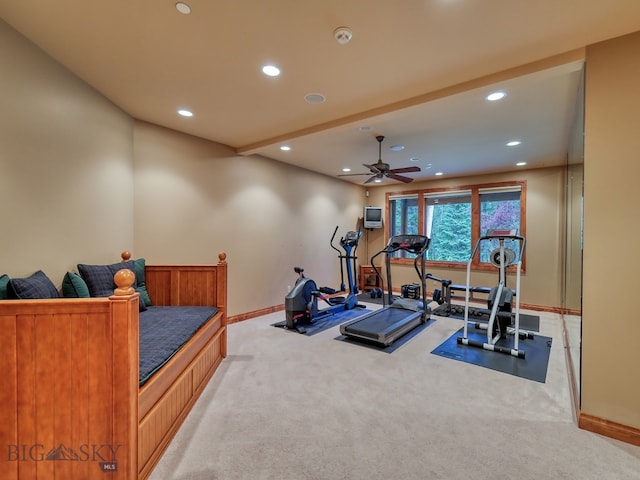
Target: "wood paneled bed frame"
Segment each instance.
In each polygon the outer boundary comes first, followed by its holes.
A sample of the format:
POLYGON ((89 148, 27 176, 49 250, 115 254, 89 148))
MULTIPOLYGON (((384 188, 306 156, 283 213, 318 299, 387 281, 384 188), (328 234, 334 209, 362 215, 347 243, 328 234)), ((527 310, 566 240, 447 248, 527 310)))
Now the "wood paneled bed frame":
POLYGON ((214 306, 218 311, 182 348, 147 381, 139 388, 139 294, 120 281, 113 297, 95 298, 0 301, 0 369, 2 381, 0 396, 0 476, 3 480, 63 479, 98 479, 123 480, 146 479, 226 354, 227 276, 226 254, 220 252, 218 265, 147 265, 145 271, 147 289, 155 306, 214 306))

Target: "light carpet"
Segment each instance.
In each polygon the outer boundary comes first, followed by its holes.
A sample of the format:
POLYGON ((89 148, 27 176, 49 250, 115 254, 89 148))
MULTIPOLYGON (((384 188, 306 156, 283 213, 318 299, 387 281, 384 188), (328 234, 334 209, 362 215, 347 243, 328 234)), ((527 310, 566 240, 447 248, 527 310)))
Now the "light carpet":
POLYGON ((228 355, 152 473, 151 480, 291 480, 487 479, 496 477, 523 480, 562 479, 640 479, 640 449, 578 429, 574 421, 559 315, 541 313, 541 334, 553 337, 546 382, 535 382, 429 353, 460 328, 460 320, 442 317, 390 355, 333 340, 339 335, 339 326, 313 336, 286 335, 270 325, 279 319, 280 312, 228 326, 228 355))

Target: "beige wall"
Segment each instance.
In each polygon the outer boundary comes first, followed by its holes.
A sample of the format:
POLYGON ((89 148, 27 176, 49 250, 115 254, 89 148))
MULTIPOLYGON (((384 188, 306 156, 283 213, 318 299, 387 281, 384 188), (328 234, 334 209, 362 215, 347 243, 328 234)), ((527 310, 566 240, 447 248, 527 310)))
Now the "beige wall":
POLYGON ((142 122, 135 123, 135 251, 152 263, 167 262, 201 263, 217 261, 217 252, 224 251, 228 254, 229 272, 229 311, 231 315, 253 311, 283 303, 287 288, 295 283, 294 265, 304 266, 306 274, 322 286, 338 287, 340 276, 337 253, 329 247, 329 241, 335 227, 340 226, 334 245, 339 246, 340 235, 356 228, 362 209, 365 191, 360 187, 261 157, 240 157, 222 145, 142 122))
POLYGON ((133 139, 131 118, 107 100, 18 34, 0 20, 0 197, 2 234, 0 238, 0 272, 15 277, 28 276, 40 268, 59 286, 66 271, 75 267, 75 263, 100 263, 120 260, 120 251, 133 247, 133 176, 132 159, 133 139))
MULTIPOLYGON (((564 231, 564 185, 565 173, 563 167, 550 168, 489 175, 436 180, 405 185, 395 185, 370 189, 369 205, 384 205, 386 192, 396 192, 407 190, 448 187, 508 181, 526 181, 527 216, 526 221, 526 272, 521 279, 522 303, 539 306, 560 308, 562 304, 561 287, 563 265, 564 231)), ((393 287, 398 288, 403 284, 419 281, 413 267, 404 265, 392 267, 393 287)), ((457 284, 464 284, 466 280, 466 269, 446 269, 426 268, 430 272, 440 278, 450 279, 457 284)), ((497 283, 497 272, 472 271, 471 281, 473 285, 491 286, 497 283)), ((381 230, 371 232, 369 249, 372 254, 384 247, 384 236, 381 230)), ((437 286, 431 282, 427 288, 431 290, 437 286)))
POLYGON ((585 413, 640 429, 640 398, 639 347, 640 329, 634 297, 638 291, 638 274, 640 270, 638 206, 637 193, 640 165, 640 31, 630 35, 588 47, 586 68, 585 141, 584 278, 582 355, 582 399, 581 410, 585 413))

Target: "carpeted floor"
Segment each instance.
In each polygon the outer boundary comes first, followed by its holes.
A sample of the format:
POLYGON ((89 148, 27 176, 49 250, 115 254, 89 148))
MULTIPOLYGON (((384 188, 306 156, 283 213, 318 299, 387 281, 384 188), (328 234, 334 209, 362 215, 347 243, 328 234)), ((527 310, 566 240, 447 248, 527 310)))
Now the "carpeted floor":
POLYGON ((578 429, 574 421, 559 315, 540 314, 540 334, 553 338, 545 383, 536 382, 430 353, 460 328, 460 320, 439 318, 391 355, 336 340, 340 330, 337 326, 311 336, 284 333, 271 325, 280 319, 279 312, 228 326, 228 355, 150 476, 150 480, 462 480, 495 478, 584 480, 589 479, 640 480, 640 449, 578 429))

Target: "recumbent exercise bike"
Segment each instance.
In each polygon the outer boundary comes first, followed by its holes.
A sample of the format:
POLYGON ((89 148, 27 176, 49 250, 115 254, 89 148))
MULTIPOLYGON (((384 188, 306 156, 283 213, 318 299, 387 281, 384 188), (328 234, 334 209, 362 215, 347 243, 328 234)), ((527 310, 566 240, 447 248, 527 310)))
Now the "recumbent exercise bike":
POLYGON ((338 312, 355 308, 364 308, 363 304, 359 306, 357 297, 358 291, 354 278, 357 257, 355 253, 362 234, 361 230, 355 231, 348 231, 345 236, 340 239, 340 245, 344 251, 344 254, 332 244, 339 228, 336 226, 330 241, 331 247, 338 252, 338 257, 340 261, 341 283, 339 291, 326 287, 319 288, 314 280, 304 276, 304 268, 294 266, 294 270, 298 275, 295 285, 285 297, 285 311, 286 315, 285 328, 290 329, 295 329, 301 333, 306 333, 305 325, 309 325, 319 319, 338 312), (348 286, 348 294, 344 297, 328 297, 328 295, 346 291, 347 287, 344 282, 344 265, 346 267, 348 286), (328 305, 321 309, 318 305, 320 299, 328 305))

